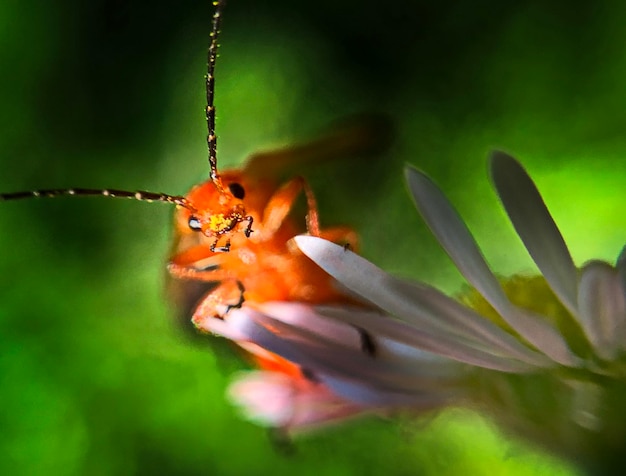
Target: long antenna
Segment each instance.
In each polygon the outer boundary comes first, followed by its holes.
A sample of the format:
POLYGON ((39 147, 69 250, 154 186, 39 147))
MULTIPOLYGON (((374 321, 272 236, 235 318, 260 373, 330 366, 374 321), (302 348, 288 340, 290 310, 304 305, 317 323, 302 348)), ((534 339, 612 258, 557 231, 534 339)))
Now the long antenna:
POLYGON ((168 203, 183 207, 189 210, 193 213, 197 211, 188 201, 185 197, 153 192, 141 191, 128 191, 112 189, 97 189, 75 188, 67 189, 44 189, 0 194, 0 201, 14 200, 32 198, 52 198, 65 195, 72 196, 101 196, 111 198, 120 198, 133 199, 138 201, 155 202, 155 201, 168 203))
MULTIPOLYGON (((34 198, 52 198, 62 196, 102 196, 112 198, 124 198, 150 202, 158 201, 177 205, 196 213, 197 211, 185 197, 173 195, 143 191, 128 191, 113 189, 101 189, 69 188, 67 189, 44 189, 0 194, 0 201, 34 198)), ((214 73, 218 47, 218 37, 220 29, 222 11, 226 0, 213 0, 215 8, 212 20, 212 30, 210 36, 210 43, 208 51, 208 70, 206 78, 206 97, 207 101, 206 112, 206 118, 208 131, 207 140, 209 153, 210 177, 220 192, 224 192, 225 188, 217 171, 217 137, 215 133, 214 80, 214 73)))
POLYGON ((224 191, 224 187, 217 171, 217 137, 215 131, 215 125, 216 113, 214 103, 214 97, 215 81, 214 74, 218 48, 218 37, 220 30, 222 10, 225 4, 225 0, 212 1, 215 8, 212 23, 212 30, 210 34, 210 45, 208 51, 208 58, 207 65, 208 69, 206 79, 206 98, 207 102, 206 109, 206 117, 208 133, 207 140, 210 170, 210 177, 220 192, 224 191))

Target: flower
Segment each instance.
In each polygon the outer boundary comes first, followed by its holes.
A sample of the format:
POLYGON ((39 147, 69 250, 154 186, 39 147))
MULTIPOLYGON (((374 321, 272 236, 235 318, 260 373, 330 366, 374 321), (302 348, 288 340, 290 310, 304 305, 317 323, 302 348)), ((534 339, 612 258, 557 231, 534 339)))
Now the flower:
POLYGON ((240 374, 229 388, 229 396, 242 410, 246 417, 260 424, 293 433, 369 413, 386 414, 401 407, 417 413, 444 407, 463 398, 466 376, 461 370, 466 366, 412 346, 408 346, 391 337, 379 337, 374 344, 368 342, 369 338, 359 326, 343 323, 342 319, 368 321, 389 318, 379 311, 370 307, 346 304, 321 306, 292 302, 270 302, 266 303, 245 303, 239 308, 230 310, 223 318, 207 317, 195 324, 201 329, 228 338, 244 349, 261 369, 240 374))
MULTIPOLYGON (((425 284, 398 279, 344 248, 315 237, 299 236, 294 239, 302 251, 349 290, 370 305, 384 311, 378 314, 334 313, 333 318, 364 330, 375 341, 390 339, 411 349, 424 351, 467 367, 468 375, 461 393, 469 406, 485 410, 508 428, 571 457, 607 469, 620 460, 626 447, 626 274, 626 247, 613 265, 596 259, 577 269, 560 233, 533 182, 520 164, 506 153, 494 152, 490 164, 491 174, 498 195, 516 231, 540 271, 542 276, 516 276, 507 280, 499 280, 490 269, 478 246, 460 216, 438 188, 423 172, 409 167, 406 172, 408 185, 418 210, 448 255, 475 290, 456 300, 425 284)), ((329 315, 323 308, 316 311, 329 315)))

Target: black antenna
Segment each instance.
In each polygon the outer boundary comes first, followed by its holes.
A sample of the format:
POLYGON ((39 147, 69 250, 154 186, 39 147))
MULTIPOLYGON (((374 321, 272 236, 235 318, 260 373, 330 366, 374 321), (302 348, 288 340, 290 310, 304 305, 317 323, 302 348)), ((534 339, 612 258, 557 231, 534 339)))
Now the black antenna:
MULTIPOLYGON (((160 193, 141 191, 134 192, 114 189, 101 189, 69 188, 67 189, 45 189, 30 191, 24 191, 0 194, 0 201, 34 198, 52 198, 60 196, 102 196, 112 198, 125 198, 148 202, 165 202, 186 208, 193 213, 198 212, 184 197, 160 193)), ((214 81, 214 72, 218 46, 218 36, 220 29, 222 10, 225 4, 224 0, 212 1, 215 8, 212 23, 212 31, 210 35, 210 44, 208 52, 208 70, 206 78, 206 96, 207 100, 206 113, 207 126, 208 130, 207 141, 209 152, 210 177, 220 192, 225 191, 217 170, 217 138, 215 132, 214 81)))
POLYGON ((0 194, 0 201, 14 200, 32 198, 52 198, 65 195, 70 196, 101 196, 111 198, 125 198, 148 202, 163 202, 177 205, 196 213, 196 209, 189 203, 185 197, 144 191, 135 191, 135 192, 112 189, 97 189, 75 188, 68 189, 46 189, 0 194))
POLYGON ((218 37, 220 30, 222 10, 225 4, 225 0, 212 1, 215 8, 213 16, 212 26, 212 30, 210 34, 210 43, 208 51, 208 58, 207 65, 208 69, 206 79, 206 98, 207 102, 206 109, 206 117, 208 133, 207 137, 210 171, 210 177, 220 192, 224 190, 224 188, 217 170, 217 137, 215 131, 215 123, 216 113, 214 103, 214 97, 215 81, 214 74, 218 48, 218 37))

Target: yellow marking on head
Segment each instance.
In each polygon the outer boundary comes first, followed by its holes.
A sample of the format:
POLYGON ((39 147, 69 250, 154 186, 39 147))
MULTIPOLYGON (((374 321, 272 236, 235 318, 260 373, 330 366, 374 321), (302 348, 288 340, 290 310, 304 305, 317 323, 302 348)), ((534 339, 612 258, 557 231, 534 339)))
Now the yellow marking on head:
POLYGON ((214 232, 218 233, 227 229, 232 225, 232 219, 226 218, 224 214, 212 214, 209 220, 209 229, 214 232))

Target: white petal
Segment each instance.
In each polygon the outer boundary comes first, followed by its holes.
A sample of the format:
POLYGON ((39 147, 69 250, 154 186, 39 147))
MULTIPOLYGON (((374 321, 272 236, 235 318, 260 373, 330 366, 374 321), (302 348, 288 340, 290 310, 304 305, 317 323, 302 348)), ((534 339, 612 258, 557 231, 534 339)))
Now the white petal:
POLYGON ((228 395, 233 403, 239 407, 247 418, 255 422, 266 426, 279 427, 285 430, 300 431, 316 425, 326 424, 352 417, 364 412, 365 408, 357 406, 341 398, 322 385, 309 383, 280 372, 264 371, 252 371, 239 374, 228 388, 228 395))
POLYGON ((400 392, 404 391, 411 392, 421 389, 437 389, 443 384, 449 384, 458 379, 459 373, 439 375, 436 368, 416 365, 412 362, 391 362, 371 356, 360 349, 348 348, 325 340, 304 330, 276 321, 265 315, 243 308, 231 311, 233 313, 246 314, 247 319, 239 319, 239 323, 244 323, 245 331, 250 337, 250 341, 261 347, 311 371, 315 374, 321 372, 363 380, 378 388, 400 392))
POLYGON ((436 185, 424 174, 412 168, 406 168, 408 183, 417 207, 427 224, 463 275, 485 298, 503 318, 511 326, 530 343, 558 363, 570 366, 580 365, 578 359, 572 354, 562 336, 547 322, 514 307, 507 298, 497 279, 488 266, 479 248, 465 224, 456 211, 436 185))
POLYGON ((236 378, 234 382, 229 386, 228 395, 232 402, 242 409, 246 418, 259 424, 275 427, 285 426, 293 416, 295 410, 293 405, 294 391, 291 386, 289 376, 275 372, 257 371, 259 372, 248 372, 236 378))
POLYGON ((415 326, 427 329, 430 334, 449 338, 455 336, 462 340, 474 342, 476 346, 482 346, 490 349, 491 354, 512 357, 537 366, 553 366, 550 360, 526 347, 513 337, 496 325, 433 288, 420 283, 412 283, 393 277, 354 253, 348 252, 339 246, 314 237, 302 236, 294 239, 303 252, 330 274, 354 292, 387 312, 400 318, 415 326))
POLYGON ((401 321, 393 319, 384 319, 367 315, 361 315, 339 314, 335 313, 334 316, 356 325, 361 326, 375 336, 382 336, 391 340, 415 347, 468 364, 500 371, 518 373, 531 372, 536 370, 536 366, 512 359, 491 354, 488 350, 476 348, 454 336, 433 335, 401 321))
MULTIPOLYGON (((315 327, 309 328, 296 324, 290 323, 301 331, 305 330, 315 340, 324 339, 343 348, 347 348, 359 354, 356 358, 367 367, 371 366, 372 359, 385 365, 389 364, 398 369, 404 369, 413 377, 427 378, 440 380, 447 379, 456 379, 459 374, 459 366, 457 362, 403 343, 380 334, 373 334, 367 330, 366 324, 373 322, 389 322, 389 317, 378 310, 347 305, 309 306, 310 310, 305 315, 313 324, 330 320, 336 328, 342 328, 344 336, 340 339, 321 335, 315 327), (365 349, 364 340, 364 332, 371 341, 372 349, 365 349)), ((261 306, 266 318, 288 322, 282 318, 291 307, 296 313, 301 305, 299 303, 271 302, 261 306), (280 310, 277 315, 276 309, 280 310)), ((277 332, 283 329, 276 327, 276 323, 269 323, 277 332)), ((282 333, 281 338, 288 338, 286 334, 282 333)))
POLYGON ((583 266, 579 291, 579 304, 581 324, 599 357, 609 360, 615 358, 617 354, 624 346, 623 340, 626 312, 626 302, 621 285, 621 280, 617 270, 607 263, 599 261, 593 261, 583 266))
POLYGON ((458 364, 442 357, 379 335, 370 335, 362 325, 366 315, 375 320, 387 318, 380 310, 352 305, 313 306, 308 304, 281 301, 264 303, 252 306, 263 313, 267 318, 280 321, 305 331, 311 335, 311 339, 323 339, 328 342, 344 347, 363 355, 368 359, 372 357, 364 347, 364 332, 372 340, 373 350, 376 359, 411 369, 412 373, 418 371, 422 377, 439 378, 446 376, 450 377, 458 375, 458 364), (352 316, 351 320, 346 321, 345 315, 352 316))
MULTIPOLYGON (((626 246, 624 246, 616 262, 616 266, 619 277, 619 280, 624 301, 626 298, 626 246)), ((626 351, 626 325, 624 325, 621 340, 623 342, 622 347, 626 351)), ((621 318, 626 322, 626 314, 621 318)))
POLYGON ((377 407, 388 407, 393 406, 408 407, 420 409, 431 409, 443 405, 455 395, 455 392, 439 393, 423 393, 417 392, 405 393, 381 390, 373 387, 360 380, 353 380, 342 377, 338 377, 328 374, 320 374, 320 380, 336 394, 358 404, 377 407))
POLYGON ((248 336, 240 331, 232 319, 225 320, 213 316, 209 317, 205 317, 202 321, 198 321, 197 327, 201 330, 218 335, 233 341, 244 341, 248 339, 248 336))
POLYGON ((417 208, 424 220, 457 267, 470 283, 498 310, 510 306, 496 278, 489 268, 481 252, 467 227, 451 204, 431 179, 421 172, 410 167, 405 170, 407 182, 417 208))
POLYGON ((429 332, 440 330, 447 336, 456 336, 465 341, 474 342, 475 346, 487 348, 492 354, 507 357, 511 357, 538 366, 551 366, 552 362, 544 356, 530 349, 514 337, 492 322, 437 290, 431 287, 418 283, 412 283, 394 278, 395 298, 398 299, 402 296, 411 303, 413 312, 402 316, 405 321, 419 327, 426 325, 429 332))
POLYGON ((578 273, 564 240, 535 185, 524 169, 515 159, 500 151, 492 152, 490 168, 494 185, 506 211, 519 236, 548 283, 561 301, 572 314, 577 315, 577 301, 578 273))
POLYGON ((620 279, 621 286, 623 295, 626 300, 626 245, 622 250, 617 260, 616 265, 620 279))
MULTIPOLYGON (((536 366, 552 366, 551 362, 535 352, 524 350, 520 344, 512 351, 515 346, 510 338, 505 337, 504 332, 492 323, 470 312, 462 314, 454 304, 448 304, 448 312, 444 312, 443 306, 436 312, 427 307, 434 304, 432 294, 428 300, 418 287, 389 275, 366 260, 342 247, 316 237, 300 236, 294 238, 301 250, 327 272, 348 288, 387 312, 409 322, 427 329, 430 339, 435 338, 443 342, 464 339, 466 343, 473 342, 477 345, 481 344, 493 354, 513 357, 536 366), (459 317, 469 319, 465 327, 481 328, 480 332, 475 332, 470 336, 459 332, 462 328, 459 317), (485 334, 490 334, 494 338, 484 339, 485 334), (497 340, 501 341, 499 345, 494 345, 497 340), (445 321, 447 326, 440 326, 445 321), (483 339, 477 338, 482 333, 483 339)), ((569 355, 562 339, 553 328, 533 317, 523 315, 507 301, 510 315, 521 316, 516 318, 515 322, 524 324, 524 330, 535 324, 531 331, 536 335, 535 340, 540 342, 547 349, 546 353, 556 361, 552 354, 571 364, 573 359, 565 360, 569 355)), ((423 347, 428 350, 453 358, 448 345, 437 350, 423 347)), ((443 302, 451 299, 439 296, 438 301, 443 302)))
MULTIPOLYGON (((362 341, 359 331, 353 327, 320 315, 312 305, 303 303, 283 301, 275 301, 252 305, 254 308, 271 318, 318 335, 331 342, 356 349, 360 349, 362 341)), ((371 310, 364 308, 358 308, 354 306, 344 306, 349 310, 356 312, 371 312, 371 310)))

